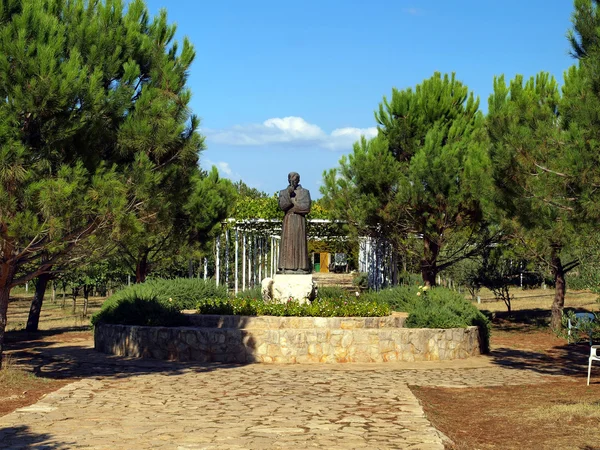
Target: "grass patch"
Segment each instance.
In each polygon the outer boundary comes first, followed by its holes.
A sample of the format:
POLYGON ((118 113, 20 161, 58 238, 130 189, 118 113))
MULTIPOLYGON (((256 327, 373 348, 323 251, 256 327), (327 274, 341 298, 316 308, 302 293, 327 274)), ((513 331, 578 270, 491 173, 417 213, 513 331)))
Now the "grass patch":
POLYGON ((12 389, 29 383, 33 380, 38 379, 33 374, 17 367, 13 362, 11 356, 7 354, 5 354, 2 361, 2 367, 0 370, 0 386, 4 389, 12 389))
POLYGON ((583 400, 535 408, 531 411, 530 416, 531 420, 553 421, 558 422, 578 420, 596 419, 600 419, 600 401, 596 400, 583 399, 583 400))

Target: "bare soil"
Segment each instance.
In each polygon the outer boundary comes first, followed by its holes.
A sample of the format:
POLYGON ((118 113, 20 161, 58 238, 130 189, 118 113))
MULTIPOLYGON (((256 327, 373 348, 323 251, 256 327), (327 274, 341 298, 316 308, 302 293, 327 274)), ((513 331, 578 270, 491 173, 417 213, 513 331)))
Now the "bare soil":
POLYGON ((436 428, 444 433, 452 442, 447 445, 447 449, 600 449, 600 365, 593 366, 590 386, 586 386, 589 345, 585 343, 567 345, 565 339, 557 337, 543 324, 549 316, 549 310, 543 313, 533 310, 508 319, 505 314, 494 320, 491 340, 492 356, 499 363, 532 370, 550 375, 566 375, 554 381, 530 385, 459 389, 426 387, 411 387, 421 402, 428 418, 436 428))
MULTIPOLYGON (((12 296, 9 303, 7 333, 4 340, 9 350, 17 348, 35 352, 36 347, 48 345, 52 343, 61 342, 65 343, 90 339, 92 335, 89 316, 99 309, 105 298, 95 297, 89 299, 88 316, 83 316, 83 298, 78 298, 74 303, 72 298, 66 297, 64 304, 60 295, 55 301, 45 300, 40 318, 39 332, 33 333, 24 332, 33 292, 26 293, 22 289, 12 296)), ((45 395, 58 389, 67 384, 77 380, 73 378, 58 378, 34 373, 30 368, 20 366, 8 356, 3 362, 3 366, 0 370, 0 416, 7 414, 15 410, 35 403, 45 395)))

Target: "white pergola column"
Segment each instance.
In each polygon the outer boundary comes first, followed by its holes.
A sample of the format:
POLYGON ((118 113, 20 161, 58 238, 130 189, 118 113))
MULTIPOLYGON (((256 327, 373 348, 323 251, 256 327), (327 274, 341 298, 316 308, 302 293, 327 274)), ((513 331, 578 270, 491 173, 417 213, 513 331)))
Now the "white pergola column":
POLYGON ((220 235, 218 235, 216 239, 216 247, 215 262, 216 268, 215 273, 216 285, 219 286, 220 268, 220 235))
POLYGON ((258 282, 262 281, 262 269, 263 257, 262 253, 263 253, 262 237, 259 236, 258 239, 258 282))
POLYGON ((234 291, 237 296, 238 293, 238 281, 239 283, 238 276, 238 230, 236 227, 235 234, 235 265, 234 286, 234 291))
POLYGON ((226 288, 229 289, 229 229, 226 229, 225 234, 225 278, 224 276, 226 288))
POLYGON ((242 232, 242 291, 245 291, 246 287, 246 234, 242 232))
POLYGON ((248 287, 251 288, 252 286, 252 237, 250 234, 248 237, 248 287))

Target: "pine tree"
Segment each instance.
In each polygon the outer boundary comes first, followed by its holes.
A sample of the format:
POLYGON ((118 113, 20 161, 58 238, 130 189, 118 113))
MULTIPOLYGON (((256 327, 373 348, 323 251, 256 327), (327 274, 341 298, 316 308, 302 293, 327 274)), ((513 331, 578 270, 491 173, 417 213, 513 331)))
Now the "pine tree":
POLYGON ((379 136, 369 142, 363 140, 355 145, 353 154, 340 160, 340 167, 325 174, 322 192, 326 200, 326 206, 351 222, 361 226, 380 229, 383 236, 390 237, 398 250, 402 239, 416 235, 422 236, 421 271, 425 285, 435 285, 437 273, 476 250, 476 233, 484 225, 483 216, 490 185, 489 176, 490 165, 486 146, 483 115, 478 111, 478 102, 468 88, 452 76, 436 74, 413 89, 393 90, 391 101, 384 99, 375 115, 379 125, 379 136), (451 252, 443 253, 448 242, 460 242, 451 252), (441 255, 447 257, 440 262, 441 255))
POLYGON ((185 87, 188 70, 195 55, 192 47, 186 39, 180 51, 172 39, 176 28, 167 24, 165 11, 150 22, 143 0, 134 0, 125 7, 121 0, 106 0, 102 2, 47 0, 0 0, 0 97, 5 100, 0 105, 0 355, 2 350, 9 294, 12 287, 48 272, 55 266, 69 264, 74 248, 91 235, 123 223, 123 217, 143 209, 144 199, 137 184, 141 170, 165 174, 162 178, 176 185, 195 167, 202 140, 196 132, 198 122, 188 111, 190 92, 185 87))
POLYGON ((509 220, 514 222, 514 232, 535 256, 545 262, 552 272, 555 283, 555 296, 552 308, 552 328, 560 328, 566 285, 565 274, 579 264, 578 259, 564 261, 562 255, 565 249, 573 246, 577 239, 576 227, 578 220, 579 183, 570 162, 574 155, 570 140, 561 123, 559 108, 561 100, 556 80, 547 73, 541 73, 526 80, 519 74, 507 85, 503 76, 494 79, 494 93, 490 96, 487 126, 491 144, 490 151, 493 163, 495 184, 498 190, 497 202, 509 220))

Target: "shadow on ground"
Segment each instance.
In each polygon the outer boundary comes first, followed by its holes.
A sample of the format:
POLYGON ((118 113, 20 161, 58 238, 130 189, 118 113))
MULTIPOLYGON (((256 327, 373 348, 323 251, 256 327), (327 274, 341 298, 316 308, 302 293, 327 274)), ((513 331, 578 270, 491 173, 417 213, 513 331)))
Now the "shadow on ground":
POLYGON ((121 378, 145 374, 153 374, 178 375, 188 371, 205 372, 240 367, 245 364, 178 362, 115 356, 98 352, 93 347, 93 336, 88 327, 83 330, 68 328, 35 333, 17 332, 7 332, 6 347, 6 353, 14 363, 38 376, 52 379, 81 378, 100 376, 109 376, 121 378))
MULTIPOLYGON (((510 346, 496 348, 490 353, 493 363, 499 366, 511 369, 529 370, 543 375, 564 376, 587 377, 588 359, 590 352, 589 344, 585 342, 573 344, 556 345, 557 338, 548 339, 547 347, 533 350, 517 348, 510 346)), ((506 312, 496 312, 493 318, 493 330, 508 333, 518 342, 518 337, 522 336, 524 342, 532 338, 535 343, 535 333, 543 337, 543 333, 549 333, 549 326, 551 315, 550 311, 541 309, 514 310, 510 315, 506 312)))
POLYGON ((28 426, 21 426, 0 428, 0 448, 26 448, 50 450, 59 449, 72 449, 75 443, 68 443, 56 442, 52 435, 48 434, 44 434, 34 433, 30 431, 28 426), (13 447, 14 443, 18 443, 19 444, 13 447))
POLYGON ((490 354, 493 363, 499 366, 511 369, 529 370, 544 375, 553 375, 587 377, 587 368, 589 353, 589 345, 585 344, 572 344, 559 347, 555 347, 545 352, 541 352, 509 348, 498 348, 493 350, 490 354))

